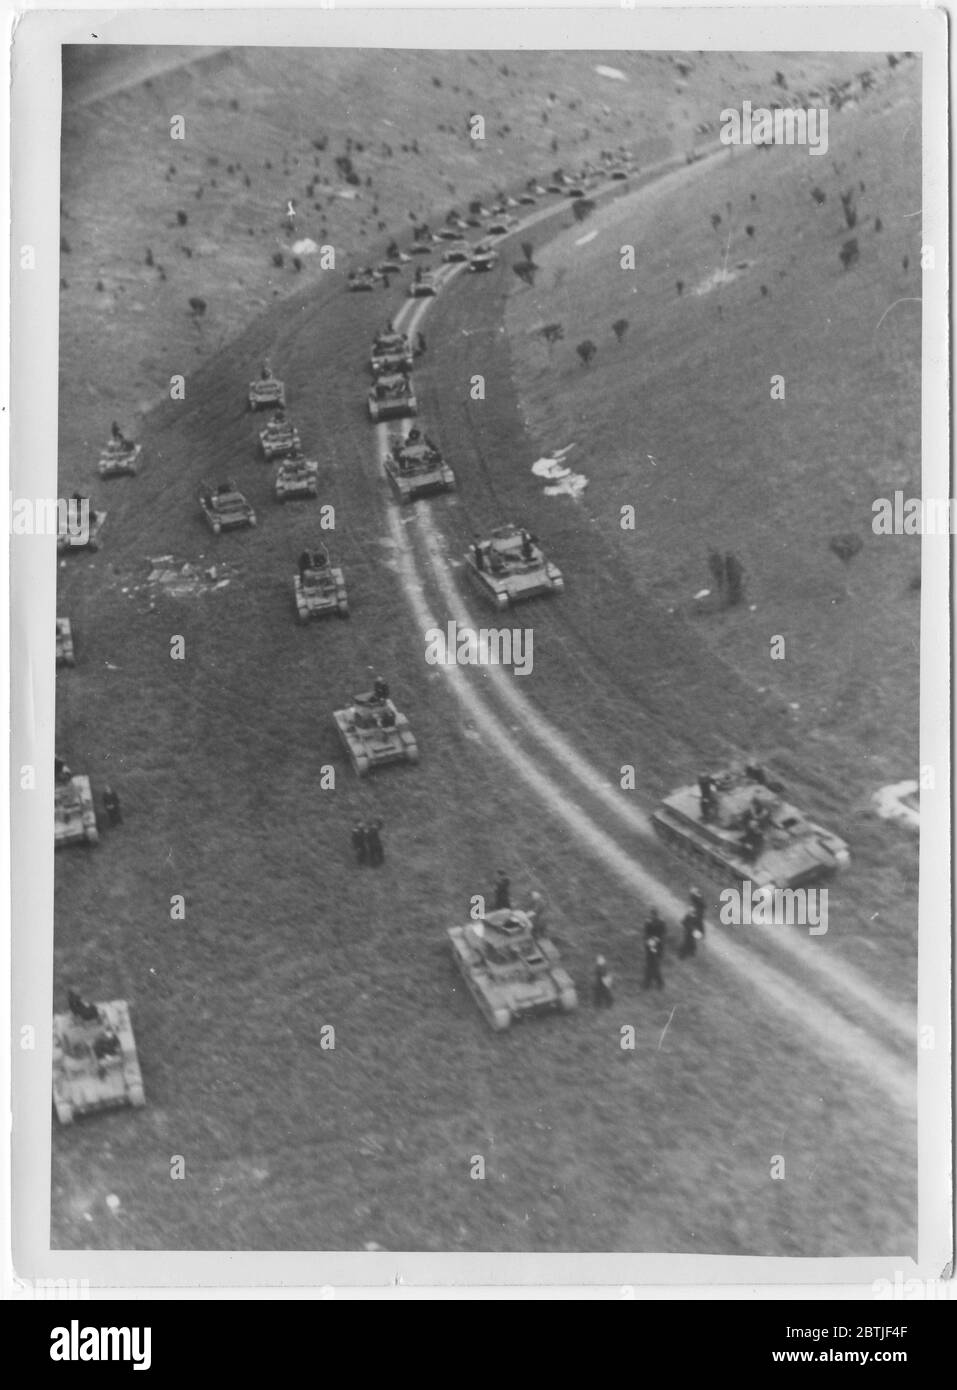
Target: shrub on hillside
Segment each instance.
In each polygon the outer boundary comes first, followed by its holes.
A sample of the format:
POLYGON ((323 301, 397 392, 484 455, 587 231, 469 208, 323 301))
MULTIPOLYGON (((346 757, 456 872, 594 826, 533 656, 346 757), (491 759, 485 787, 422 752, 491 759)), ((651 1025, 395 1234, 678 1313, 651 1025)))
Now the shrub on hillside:
POLYGON ((840 259, 844 270, 847 271, 859 258, 859 246, 856 238, 851 238, 844 242, 840 252, 840 259))
POLYGON ((194 317, 200 318, 205 314, 207 307, 206 301, 202 297, 194 296, 189 299, 188 303, 194 317))
POLYGON ((576 347, 576 352, 579 356, 584 366, 588 366, 593 358, 597 351, 596 345, 590 340, 585 340, 576 347))
POLYGON ((629 328, 629 322, 626 318, 622 318, 615 321, 612 326, 613 331, 619 344, 622 342, 629 328))

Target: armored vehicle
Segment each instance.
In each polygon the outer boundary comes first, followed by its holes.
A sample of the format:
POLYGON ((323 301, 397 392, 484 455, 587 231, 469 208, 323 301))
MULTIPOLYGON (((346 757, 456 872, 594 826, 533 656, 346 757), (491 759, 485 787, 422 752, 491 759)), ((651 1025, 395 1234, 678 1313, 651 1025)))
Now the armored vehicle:
POLYGON ((97 844, 99 839, 93 795, 89 777, 81 774, 72 775, 65 766, 58 762, 58 769, 54 787, 55 839, 55 849, 79 843, 97 844))
POLYGON ((455 490, 455 475, 438 450, 429 440, 421 438, 417 430, 412 430, 406 438, 392 437, 390 453, 382 459, 385 472, 398 501, 403 503, 419 497, 455 490))
POLYGON ((654 828, 665 842, 724 875, 751 881, 755 888, 785 889, 802 887, 829 878, 850 861, 848 847, 842 839, 807 819, 802 813, 783 799, 781 785, 770 778, 761 764, 749 763, 743 768, 733 767, 699 777, 697 784, 680 788, 670 794, 653 814, 654 828))
POLYGON ((457 241, 459 237, 460 228, 462 224, 458 220, 448 224, 440 229, 436 236, 438 240, 449 242, 457 241))
POLYGON ((348 598, 342 569, 331 565, 325 546, 311 551, 304 551, 300 557, 299 569, 294 578, 294 591, 298 619, 303 623, 312 618, 325 616, 335 613, 343 619, 349 616, 348 598))
POLYGON ((488 225, 488 234, 496 236, 502 236, 509 233, 519 226, 519 219, 513 215, 505 215, 493 219, 488 225))
POLYGON ((469 258, 469 270, 479 271, 490 270, 498 260, 498 252, 494 252, 490 247, 478 247, 469 258))
POLYGON ((372 422, 417 415, 417 403, 411 377, 403 373, 393 373, 379 376, 368 394, 368 410, 372 422))
POLYGON ((369 267, 364 267, 350 272, 347 278, 347 286, 349 290, 354 292, 374 290, 378 278, 375 272, 369 267))
POLYGON ((298 431, 283 413, 276 413, 259 433, 259 437, 263 455, 267 461, 288 457, 302 450, 298 431))
POLYGON ((483 918, 448 930, 454 958, 460 972, 490 1026, 496 1031, 506 1030, 512 1021, 555 1010, 570 1012, 578 1006, 577 993, 571 977, 561 964, 557 949, 546 937, 533 934, 534 918, 521 910, 505 909, 487 913, 483 918))
POLYGON ((56 666, 64 665, 72 667, 75 663, 74 647, 71 622, 68 618, 56 618, 56 666))
POLYGON ((123 476, 135 476, 137 472, 137 461, 140 455, 142 446, 124 438, 121 433, 113 436, 101 450, 98 463, 98 469, 101 476, 107 479, 123 476))
POLYGON ((379 696, 373 691, 355 696, 350 707, 334 712, 334 718, 340 735, 357 775, 362 778, 372 768, 398 761, 418 762, 419 755, 416 741, 405 715, 400 713, 388 696, 379 696))
POLYGON ((63 1125, 70 1125, 75 1117, 128 1105, 139 1108, 145 1105, 145 1095, 127 1001, 118 1000, 92 1005, 76 1000, 75 1010, 53 1016, 53 1104, 58 1121, 63 1125))
POLYGON ((470 252, 468 243, 462 239, 450 244, 444 252, 442 258, 444 262, 450 264, 467 262, 469 260, 470 252))
POLYGON ((274 483, 274 496, 278 502, 318 497, 318 462, 307 459, 299 453, 282 461, 277 471, 274 483))
POLYGON ((560 569, 546 558, 536 538, 524 528, 509 525, 494 530, 487 539, 477 541, 466 555, 466 573, 473 584, 498 610, 504 610, 512 603, 543 594, 564 592, 564 582, 560 569))
POLYGON ((254 510, 232 480, 227 480, 212 491, 208 484, 203 484, 198 495, 198 499, 205 518, 214 534, 218 534, 222 531, 248 526, 252 527, 256 526, 256 515, 254 510))
POLYGON ((433 272, 425 270, 410 282, 409 293, 410 297, 415 298, 434 296, 438 290, 433 272))
POLYGON ((67 518, 59 518, 59 527, 57 539, 57 553, 86 549, 96 553, 99 547, 99 538, 107 516, 105 511, 96 511, 88 498, 79 498, 75 496, 67 501, 67 518))
POLYGON ((271 369, 266 363, 263 368, 261 378, 249 384, 248 402, 250 409, 255 410, 274 408, 284 408, 286 403, 284 383, 273 376, 271 369))
POLYGON ((413 352, 407 333, 384 331, 377 336, 373 343, 370 356, 370 364, 374 376, 388 375, 402 372, 405 369, 411 370, 413 363, 413 352))

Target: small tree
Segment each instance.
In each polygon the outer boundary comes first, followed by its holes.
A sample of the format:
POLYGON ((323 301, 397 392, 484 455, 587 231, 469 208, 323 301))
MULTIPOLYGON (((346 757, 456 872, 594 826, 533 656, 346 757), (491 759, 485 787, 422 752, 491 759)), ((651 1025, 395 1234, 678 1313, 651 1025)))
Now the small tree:
POLYGON ((573 205, 573 214, 576 221, 580 222, 585 220, 594 210, 596 205, 593 200, 583 199, 576 199, 573 205))
POLYGON ((582 361, 583 365, 587 367, 597 351, 595 344, 590 340, 585 340, 577 346, 576 351, 582 361))
POLYGON ((629 328, 629 321, 624 318, 620 318, 613 323, 612 327, 619 345, 621 344, 629 328))
POLYGON ((202 297, 194 296, 189 299, 189 306, 195 319, 199 319, 205 314, 207 307, 206 301, 202 297))
POLYGON ((513 264, 513 271, 522 281, 531 287, 534 285, 534 278, 537 267, 528 262, 520 262, 513 264))
POLYGON ((556 322, 544 325, 540 332, 547 345, 550 358, 555 344, 564 338, 564 330, 562 325, 556 322))
POLYGON ((846 271, 859 259, 859 246, 856 238, 852 238, 845 241, 840 252, 840 259, 844 270, 846 271))

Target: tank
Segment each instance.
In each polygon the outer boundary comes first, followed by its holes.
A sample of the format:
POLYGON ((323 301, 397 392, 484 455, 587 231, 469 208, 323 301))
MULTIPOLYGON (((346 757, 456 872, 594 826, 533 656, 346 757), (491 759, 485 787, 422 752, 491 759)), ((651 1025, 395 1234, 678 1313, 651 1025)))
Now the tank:
POLYGON ((53 1015, 53 1104, 58 1121, 63 1125, 70 1125, 76 1117, 128 1105, 138 1109, 145 1105, 145 1096, 128 1004, 123 999, 95 1004, 96 1018, 88 1021, 79 1019, 71 1013, 53 1015))
POLYGON ((282 502, 299 499, 316 498, 318 494, 318 461, 309 460, 300 454, 282 462, 277 471, 274 483, 274 495, 277 501, 282 502))
POLYGON ((207 484, 203 484, 198 495, 198 499, 204 516, 214 534, 218 534, 222 531, 248 526, 253 527, 257 524, 254 510, 232 480, 227 480, 212 491, 207 484))
POLYGON ((89 777, 81 774, 57 778, 54 789, 55 835, 55 849, 79 843, 98 844, 99 837, 93 796, 89 777))
POLYGON ((439 450, 425 440, 393 437, 391 451, 383 458, 383 465, 387 478, 398 501, 403 504, 416 498, 454 490, 455 486, 454 473, 444 460, 439 450))
POLYGON ((653 814, 654 829, 665 842, 728 877, 750 880, 755 888, 787 889, 806 886, 830 878, 850 861, 846 842, 808 819, 782 796, 783 788, 757 763, 742 768, 732 767, 703 778, 698 784, 682 787, 670 794, 653 814))
POLYGON ((576 989, 568 972, 562 967, 558 951, 547 938, 534 936, 534 917, 520 910, 504 909, 486 914, 483 918, 447 930, 455 962, 486 1020, 495 1032, 507 1029, 512 1021, 551 1011, 573 1011, 578 1003, 576 989))
POLYGON ((370 355, 370 365, 374 376, 393 375, 406 369, 411 370, 413 363, 413 354, 409 338, 405 333, 383 332, 373 342, 370 355))
POLYGON ((284 416, 273 416, 259 434, 262 453, 267 461, 289 457, 301 451, 301 443, 298 431, 284 416))
POLYGON ((362 778, 373 768, 399 761, 418 762, 419 755, 416 741, 405 715, 398 711, 390 698, 378 699, 372 691, 355 696, 350 707, 334 712, 335 723, 357 775, 362 778))
MULTIPOLYGON (((107 515, 106 511, 96 511, 90 503, 88 517, 88 526, 84 529, 70 526, 69 522, 57 532, 57 551, 60 553, 86 549, 95 552, 99 549, 99 540, 107 515)), ((89 504, 89 499, 84 499, 89 504)))
POLYGON ((354 292, 361 291, 370 291, 374 290, 377 278, 375 272, 366 266, 357 270, 350 272, 347 278, 347 285, 349 290, 354 292))
POLYGON ((433 272, 424 270, 419 277, 411 282, 409 288, 409 297, 416 298, 434 296, 438 290, 433 272))
POLYGON ((308 563, 303 563, 301 570, 296 573, 293 580, 297 614, 300 622, 306 622, 313 618, 336 614, 343 619, 349 616, 348 598, 342 568, 331 566, 327 552, 323 547, 315 551, 304 553, 303 560, 308 556, 308 563))
POLYGON ((271 369, 265 367, 262 378, 249 383, 248 402, 250 409, 255 410, 284 408, 286 403, 284 383, 272 375, 271 369))
POLYGON ((98 469, 101 476, 107 479, 123 476, 134 476, 137 472, 137 462, 141 453, 142 446, 120 437, 110 439, 101 451, 98 463, 98 469))
POLYGON ((443 252, 442 258, 444 263, 451 264, 468 262, 470 253, 468 243, 464 240, 460 239, 450 244, 447 249, 443 252))
POLYGON ((382 420, 417 415, 417 403, 411 377, 400 373, 394 373, 380 376, 368 393, 368 407, 370 418, 375 422, 382 420))
POLYGON ((519 219, 513 215, 499 215, 488 224, 487 231, 489 235, 498 236, 503 236, 508 234, 519 226, 519 219))
POLYGON ((477 542, 477 549, 482 558, 480 568, 475 547, 466 555, 466 572, 470 581, 488 602, 499 610, 505 610, 509 605, 538 595, 561 593, 565 586, 560 569, 547 559, 536 538, 522 528, 509 525, 494 530, 488 538, 477 542))
POLYGON ((469 259, 469 272, 486 272, 492 270, 498 259, 497 253, 490 249, 477 250, 469 259))
POLYGON ((67 618, 56 618, 56 665, 75 666, 75 657, 71 621, 67 618))

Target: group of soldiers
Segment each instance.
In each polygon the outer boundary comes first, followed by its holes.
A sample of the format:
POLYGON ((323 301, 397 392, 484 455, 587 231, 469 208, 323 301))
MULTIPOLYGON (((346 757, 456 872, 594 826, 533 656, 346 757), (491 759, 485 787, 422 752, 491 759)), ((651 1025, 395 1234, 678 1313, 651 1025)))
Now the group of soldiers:
MULTIPOLYGON (((653 986, 660 990, 665 987, 661 969, 666 946, 667 927, 658 910, 653 907, 644 926, 644 974, 641 989, 646 990, 653 986)), ((689 895, 689 907, 681 921, 682 939, 677 952, 679 959, 686 959, 696 954, 698 944, 705 936, 704 897, 699 889, 691 888, 689 895)), ((598 1007, 608 1007, 614 1002, 613 978, 604 955, 598 955, 595 962, 593 977, 593 1002, 598 1007)))
POLYGON ((354 824, 351 835, 352 847, 356 855, 357 865, 376 867, 383 865, 385 856, 381 834, 383 823, 381 819, 365 822, 357 818, 354 824))

